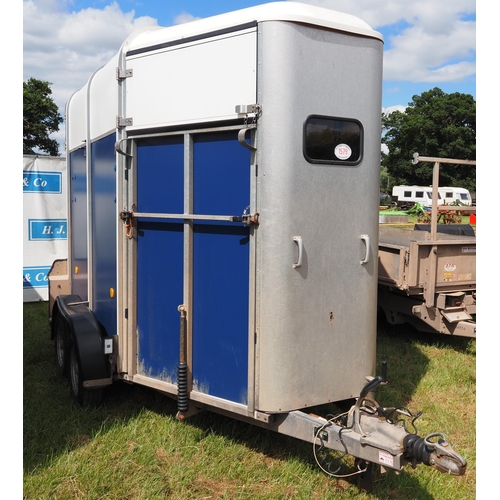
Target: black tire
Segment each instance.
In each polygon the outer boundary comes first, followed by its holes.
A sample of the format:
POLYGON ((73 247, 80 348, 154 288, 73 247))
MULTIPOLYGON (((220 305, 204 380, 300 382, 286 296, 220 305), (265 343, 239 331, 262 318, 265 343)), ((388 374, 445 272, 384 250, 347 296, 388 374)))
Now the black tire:
POLYGON ((81 374, 82 373, 77 354, 77 347, 75 343, 73 343, 69 358, 69 367, 68 365, 70 387, 71 393, 74 399, 82 406, 87 406, 96 407, 102 404, 104 393, 104 387, 90 389, 83 386, 83 380, 81 374))
POLYGON ((59 313, 55 315, 54 334, 54 342, 56 366, 59 373, 60 374, 66 377, 68 376, 69 366, 69 331, 67 323, 59 313))

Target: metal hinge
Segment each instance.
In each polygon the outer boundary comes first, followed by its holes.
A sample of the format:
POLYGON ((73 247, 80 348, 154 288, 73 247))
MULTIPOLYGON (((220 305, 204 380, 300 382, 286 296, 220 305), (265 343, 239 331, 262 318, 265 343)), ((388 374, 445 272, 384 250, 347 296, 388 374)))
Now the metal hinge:
POLYGON ((125 69, 117 67, 116 70, 116 76, 117 80, 122 80, 133 76, 133 69, 125 69))
POLYGON ((255 113, 256 108, 257 104, 246 104, 244 105, 236 105, 235 108, 235 112, 238 114, 246 114, 255 113))
POLYGON ((131 118, 126 118, 119 116, 117 116, 117 122, 116 120, 117 128, 127 127, 128 126, 132 126, 133 124, 133 119, 131 118))
POLYGON ((258 103, 254 103, 256 104, 238 105, 235 106, 235 112, 239 115, 245 115, 244 120, 245 126, 255 126, 258 118, 259 118, 262 112, 262 106, 258 103))
POLYGON ((404 261, 404 266, 408 268, 410 255, 409 251, 407 251, 405 252, 404 261))

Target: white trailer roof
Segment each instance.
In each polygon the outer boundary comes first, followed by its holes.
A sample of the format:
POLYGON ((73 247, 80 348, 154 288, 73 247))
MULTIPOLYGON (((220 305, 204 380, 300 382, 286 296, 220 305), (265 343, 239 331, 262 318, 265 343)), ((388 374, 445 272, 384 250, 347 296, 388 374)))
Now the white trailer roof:
MULTIPOLYGON (((255 30, 257 23, 269 21, 293 22, 342 32, 356 36, 363 36, 383 41, 382 35, 374 30, 365 22, 355 16, 303 3, 284 1, 277 1, 169 27, 147 27, 137 30, 126 39, 119 52, 109 63, 95 72, 84 87, 74 94, 68 102, 67 112, 75 116, 80 116, 80 120, 72 120, 72 124, 67 130, 67 147, 69 151, 81 146, 85 140, 92 140, 114 130, 116 117, 120 112, 118 108, 118 87, 108 82, 116 82, 116 67, 126 66, 122 57, 139 58, 146 53, 151 53, 180 44, 185 44, 209 37, 223 37, 229 33, 255 30), (92 99, 90 99, 89 88, 91 89, 92 99), (91 118, 87 125, 87 115, 91 118)), ((141 125, 140 114, 136 108, 134 118, 134 127, 141 125)), ((133 111, 133 100, 129 97, 127 113, 133 111)), ((241 101, 229 98, 225 99, 231 102, 232 114, 234 110, 234 103, 241 101)), ((173 121, 172 113, 169 109, 169 118, 173 121)), ((157 123, 148 116, 148 122, 157 123)), ((240 102, 253 102, 254 98, 240 102)), ((198 104, 191 102, 191 109, 198 104)), ((129 87, 136 83, 131 81, 129 87)), ((250 81, 246 76, 243 80, 250 81)))
POLYGON ((125 52, 139 51, 176 40, 185 39, 219 31, 233 28, 254 22, 275 21, 287 21, 313 25, 355 34, 377 38, 383 41, 383 36, 374 30, 365 22, 355 16, 312 5, 295 2, 279 1, 248 8, 161 29, 146 30, 141 33, 132 34, 124 45, 125 52))

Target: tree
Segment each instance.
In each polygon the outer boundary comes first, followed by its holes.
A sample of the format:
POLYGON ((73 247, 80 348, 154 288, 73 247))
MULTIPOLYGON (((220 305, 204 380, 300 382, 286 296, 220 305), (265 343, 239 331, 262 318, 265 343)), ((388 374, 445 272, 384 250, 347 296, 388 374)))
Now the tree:
MULTIPOLYGON (((388 115, 382 114, 382 141, 386 144, 389 151, 387 155, 383 155, 382 166, 386 168, 393 184, 432 185, 433 163, 421 162, 416 165, 412 164, 413 154, 417 153, 421 156, 472 160, 476 159, 476 103, 472 95, 457 93, 447 94, 437 87, 418 96, 414 95, 404 113, 397 111, 388 115)), ((463 187, 475 192, 475 167, 463 165, 440 164, 440 186, 456 186, 463 187)))
POLYGON ((34 154, 35 148, 52 156, 59 156, 58 145, 57 141, 49 137, 50 134, 59 130, 59 126, 63 120, 62 116, 59 114, 57 106, 51 97, 52 91, 50 87, 51 83, 33 78, 30 78, 27 82, 23 82, 23 154, 34 154))

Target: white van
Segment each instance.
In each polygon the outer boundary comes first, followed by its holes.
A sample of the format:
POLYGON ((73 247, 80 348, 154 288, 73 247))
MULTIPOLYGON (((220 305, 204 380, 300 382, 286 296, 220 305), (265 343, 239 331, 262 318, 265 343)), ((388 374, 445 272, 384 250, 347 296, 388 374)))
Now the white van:
MULTIPOLYGON (((432 208, 432 186, 415 186, 394 186, 392 192, 392 200, 399 206, 406 204, 413 204, 418 203, 422 206, 432 208)), ((444 201, 438 189, 438 205, 442 205, 444 201)))
POLYGON ((467 189, 463 188, 455 187, 439 187, 438 190, 443 200, 446 204, 451 204, 457 201, 464 205, 468 206, 472 206, 472 199, 470 193, 467 189))

